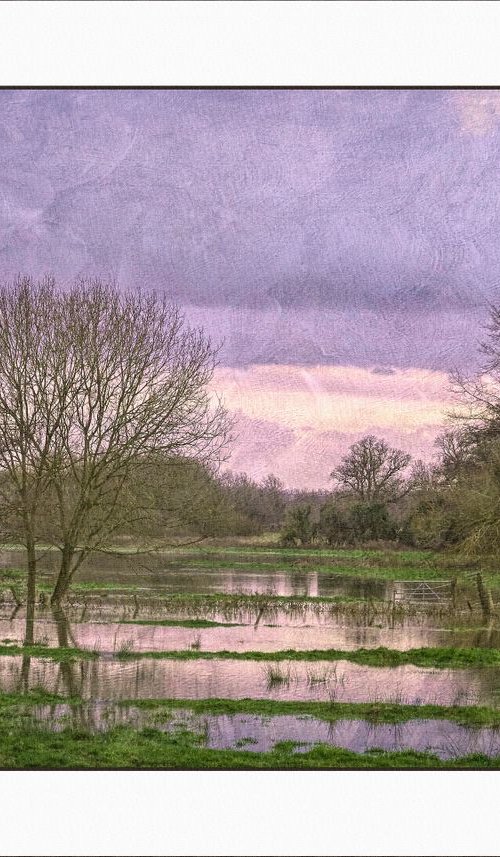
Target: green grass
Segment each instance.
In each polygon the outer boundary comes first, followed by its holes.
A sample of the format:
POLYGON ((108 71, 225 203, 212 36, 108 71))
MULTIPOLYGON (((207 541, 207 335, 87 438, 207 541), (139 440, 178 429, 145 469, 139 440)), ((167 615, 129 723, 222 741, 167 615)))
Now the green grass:
MULTIPOLYGON (((51 732, 42 725, 35 725, 30 716, 30 709, 37 705, 65 703, 76 706, 82 702, 77 698, 68 698, 36 689, 27 694, 13 693, 0 693, 0 767, 6 769, 68 768, 89 769, 151 768, 156 769, 487 769, 499 770, 500 758, 490 758, 477 754, 444 762, 429 752, 371 750, 361 754, 323 744, 317 745, 305 753, 295 754, 296 742, 279 741, 270 752, 248 752, 243 749, 214 750, 204 747, 204 734, 184 729, 166 733, 150 727, 137 730, 128 726, 115 727, 104 733, 92 733, 83 729, 66 728, 59 732, 51 732)), ((415 717, 447 718, 468 726, 498 726, 500 711, 484 708, 459 709, 435 706, 408 706, 385 703, 350 704, 346 703, 278 702, 267 700, 177 700, 131 700, 120 704, 147 708, 170 716, 172 711, 164 711, 167 704, 173 708, 189 708, 196 713, 225 714, 248 713, 271 716, 281 714, 298 714, 315 716, 325 720, 344 718, 362 718, 380 722, 400 722, 415 717)))
POLYGON ((82 702, 81 697, 70 697, 47 691, 42 687, 32 689, 27 692, 6 692, 0 691, 0 709, 4 712, 8 709, 16 709, 19 707, 26 707, 45 704, 63 704, 76 705, 82 702))
POLYGON ((375 723, 400 723, 415 719, 431 719, 448 720, 464 726, 500 728, 500 709, 477 706, 463 706, 413 705, 385 702, 354 703, 306 701, 287 701, 264 699, 227 699, 213 698, 196 700, 186 699, 147 699, 120 701, 120 705, 156 710, 188 709, 196 714, 226 715, 247 714, 266 716, 293 715, 298 716, 305 715, 330 722, 346 719, 366 720, 375 723))
MULTIPOLYGON (((194 649, 154 651, 132 651, 129 644, 124 644, 123 649, 115 654, 119 660, 143 659, 167 660, 240 660, 262 662, 295 661, 309 662, 314 661, 347 661, 362 665, 377 667, 395 667, 409 664, 422 667, 441 668, 490 667, 500 666, 500 649, 466 648, 422 648, 403 651, 384 648, 366 649, 362 648, 351 651, 333 649, 319 650, 299 650, 291 649, 272 652, 254 651, 235 652, 226 650, 212 651, 205 651, 194 649)), ((26 655, 60 661, 99 657, 97 653, 85 649, 71 648, 52 648, 40 645, 29 646, 7 645, 0 645, 0 656, 26 655)))
POLYGON ((467 648, 460 649, 450 648, 429 648, 411 649, 406 651, 394 650, 381 647, 374 649, 359 649, 351 651, 333 649, 321 650, 282 650, 273 652, 253 651, 236 652, 224 650, 216 651, 200 651, 184 650, 131 652, 121 657, 129 659, 141 658, 186 660, 193 659, 222 659, 260 661, 268 662, 289 660, 294 661, 347 661, 362 665, 377 667, 395 667, 409 664, 422 667, 445 668, 485 667, 500 666, 500 650, 495 649, 467 648))
MULTIPOLYGON (((118 706, 141 708, 169 717, 176 710, 189 710, 196 714, 226 715, 247 714, 273 717, 281 715, 308 716, 330 722, 346 719, 365 720, 376 723, 400 723, 415 719, 436 719, 452 721, 464 726, 500 728, 500 709, 483 706, 463 706, 415 705, 387 702, 354 703, 309 701, 288 701, 264 699, 233 699, 211 698, 197 700, 174 698, 121 700, 116 702, 118 706)), ((14 711, 44 704, 67 704, 73 706, 81 705, 83 701, 80 697, 69 697, 47 691, 42 688, 35 688, 26 693, 0 692, 0 716, 8 710, 14 711)))
POLYGON ((0 645, 0 656, 16 656, 23 655, 32 657, 43 658, 59 662, 64 662, 85 659, 92 659, 98 656, 96 653, 83 649, 67 647, 54 648, 39 644, 30 646, 8 645, 0 645))

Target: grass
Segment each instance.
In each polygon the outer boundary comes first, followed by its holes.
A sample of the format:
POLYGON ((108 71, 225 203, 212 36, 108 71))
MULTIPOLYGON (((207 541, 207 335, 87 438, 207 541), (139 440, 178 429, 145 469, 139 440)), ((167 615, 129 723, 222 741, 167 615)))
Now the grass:
MULTIPOLYGON (((240 749, 216 750, 206 748, 204 733, 181 729, 166 733, 151 727, 137 730, 129 726, 119 726, 102 733, 66 728, 59 732, 52 732, 30 720, 30 711, 34 706, 65 703, 74 706, 82 703, 77 697, 68 698, 39 689, 26 693, 0 693, 0 768, 7 769, 267 769, 277 770, 294 769, 500 769, 500 759, 477 754, 445 761, 428 752, 371 750, 361 754, 321 743, 301 754, 294 753, 299 744, 288 741, 278 742, 270 752, 249 752, 244 750, 247 739, 240 741, 240 749)), ((500 711, 486 708, 454 708, 435 706, 408 706, 385 703, 358 703, 282 702, 267 700, 177 700, 131 700, 120 704, 146 708, 172 717, 173 711, 164 711, 167 704, 175 709, 190 709, 197 714, 233 714, 242 713, 272 716, 283 714, 307 715, 330 721, 349 718, 395 723, 415 718, 449 719, 467 726, 500 726, 500 711)))
POLYGON ((352 605, 364 603, 359 597, 345 595, 339 596, 281 596, 270 593, 260 594, 224 593, 174 593, 161 596, 161 606, 167 610, 191 612, 206 611, 232 611, 248 609, 257 611, 262 608, 270 610, 285 609, 285 610, 302 609, 307 606, 314 607, 344 605, 352 605))
POLYGON ((53 648, 40 644, 36 644, 32 646, 6 645, 0 645, 0 656, 10 655, 8 656, 23 655, 33 657, 48 659, 59 662, 65 662, 84 659, 92 659, 96 657, 96 653, 85 649, 67 647, 53 648))
MULTIPOLYGON (((203 659, 259 661, 347 661, 362 665, 377 667, 394 667, 411 664, 415 666, 439 668, 489 667, 500 666, 500 649, 465 648, 461 649, 449 648, 424 648, 402 651, 380 647, 375 649, 338 650, 334 649, 320 650, 282 650, 273 652, 253 651, 236 652, 224 650, 216 651, 204 651, 182 650, 130 652, 123 656, 131 659, 140 658, 182 660, 195 658, 203 659)), ((7 653, 12 653, 12 648, 8 646, 7 653)))
POLYGON ((268 664, 266 668, 266 678, 268 687, 271 688, 277 685, 282 685, 289 686, 291 679, 291 670, 289 666, 285 669, 279 665, 272 664, 268 664))
POLYGON ((308 716, 330 722, 334 722, 343 719, 365 720, 375 723, 402 723, 414 719, 431 719, 448 720, 464 726, 500 728, 500 709, 484 706, 442 706, 430 704, 422 705, 413 705, 389 702, 375 702, 361 703, 306 701, 288 701, 264 699, 230 699, 213 698, 200 700, 182 699, 147 699, 120 701, 119 705, 153 709, 188 709, 195 714, 225 715, 246 714, 269 716, 291 715, 298 716, 308 716))
MULTIPOLYGON (((265 699, 235 699, 213 698, 201 699, 163 698, 117 700, 116 706, 147 709, 163 721, 172 717, 176 710, 189 710, 194 714, 225 715, 248 714, 269 717, 284 715, 312 717, 329 722, 347 719, 366 720, 375 723, 402 723, 414 719, 435 719, 452 721, 462 726, 500 728, 500 709, 484 706, 443 706, 431 704, 417 705, 378 701, 362 703, 307 701, 289 701, 265 699)), ((84 701, 78 696, 70 697, 50 692, 42 688, 35 688, 27 692, 0 692, 0 718, 9 710, 14 713, 44 704, 65 704, 73 706, 81 705, 84 701)))
MULTIPOLYGON (((196 648, 181 650, 151 651, 133 651, 131 641, 125 641, 116 654, 118 659, 188 660, 193 659, 216 660, 234 660, 274 662, 285 661, 347 661, 362 665, 376 667, 395 667, 404 665, 437 668, 495 667, 500 665, 500 649, 472 648, 422 648, 403 651, 381 647, 372 649, 340 650, 335 649, 317 650, 298 650, 292 649, 268 652, 258 650, 238 652, 225 650, 215 651, 201 651, 196 648)), ((96 658, 96 653, 87 649, 69 648, 52 648, 42 645, 24 646, 10 645, 0 645, 0 655, 6 656, 23 655, 51 659, 58 662, 85 658, 96 658)))

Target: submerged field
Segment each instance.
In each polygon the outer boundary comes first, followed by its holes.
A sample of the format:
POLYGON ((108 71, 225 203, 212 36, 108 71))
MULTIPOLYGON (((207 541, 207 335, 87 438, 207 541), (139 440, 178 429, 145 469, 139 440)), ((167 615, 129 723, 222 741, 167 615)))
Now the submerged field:
MULTIPOLYGON (((0 766, 5 767, 187 767, 191 768, 500 767, 500 637, 495 615, 485 618, 477 595, 474 570, 450 558, 419 551, 359 550, 296 550, 250 545, 179 547, 154 556, 102 555, 83 566, 75 580, 64 613, 53 613, 47 605, 57 556, 48 550, 42 560, 34 648, 23 648, 25 580, 22 552, 14 548, 0 555, 0 766)), ((500 576, 483 569, 483 579, 490 588, 495 606, 500 602, 500 576)))

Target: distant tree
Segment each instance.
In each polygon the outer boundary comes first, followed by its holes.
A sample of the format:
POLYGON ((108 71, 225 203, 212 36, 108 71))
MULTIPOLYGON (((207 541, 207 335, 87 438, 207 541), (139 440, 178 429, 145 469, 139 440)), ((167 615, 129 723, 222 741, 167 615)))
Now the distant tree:
POLYGON ((318 529, 319 535, 330 545, 350 544, 353 540, 353 528, 348 513, 333 502, 329 502, 321 507, 318 529))
POLYGON ((233 518, 238 534, 255 534, 263 530, 263 520, 262 499, 259 484, 244 473, 234 473, 229 470, 219 476, 219 484, 233 512, 233 518))
POLYGON ((288 509, 282 534, 282 543, 286 545, 298 545, 305 546, 310 544, 316 532, 316 527, 311 518, 311 506, 308 505, 304 506, 298 506, 288 509))
POLYGON ((410 455, 398 449, 390 448, 384 440, 368 435, 353 445, 338 467, 330 474, 338 488, 356 497, 364 503, 394 502, 408 492, 409 486, 402 476, 411 459, 410 455))
POLYGON ((260 483, 260 490, 263 502, 263 508, 264 526, 269 529, 274 530, 279 529, 282 524, 286 505, 285 498, 285 490, 283 482, 274 475, 270 474, 260 483))
POLYGON ((390 520, 387 508, 384 503, 376 502, 369 503, 358 503, 353 506, 351 510, 350 516, 352 531, 355 538, 360 541, 387 539, 393 538, 395 534, 393 525, 390 520))
POLYGON ((477 460, 478 446, 478 438, 464 426, 458 426, 442 433, 436 438, 435 445, 438 450, 439 458, 438 471, 446 481, 453 481, 477 460))

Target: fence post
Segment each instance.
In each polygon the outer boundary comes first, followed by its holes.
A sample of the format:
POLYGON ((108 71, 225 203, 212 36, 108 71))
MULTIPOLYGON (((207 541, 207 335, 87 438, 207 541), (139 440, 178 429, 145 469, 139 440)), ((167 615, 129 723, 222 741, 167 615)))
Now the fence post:
POLYGON ((494 611, 494 605, 490 590, 486 586, 483 580, 482 574, 478 571, 476 578, 478 593, 484 619, 489 620, 494 611))
POLYGON ((452 609, 455 610, 457 602, 457 588, 458 580, 455 576, 451 581, 451 589, 450 589, 452 609))

